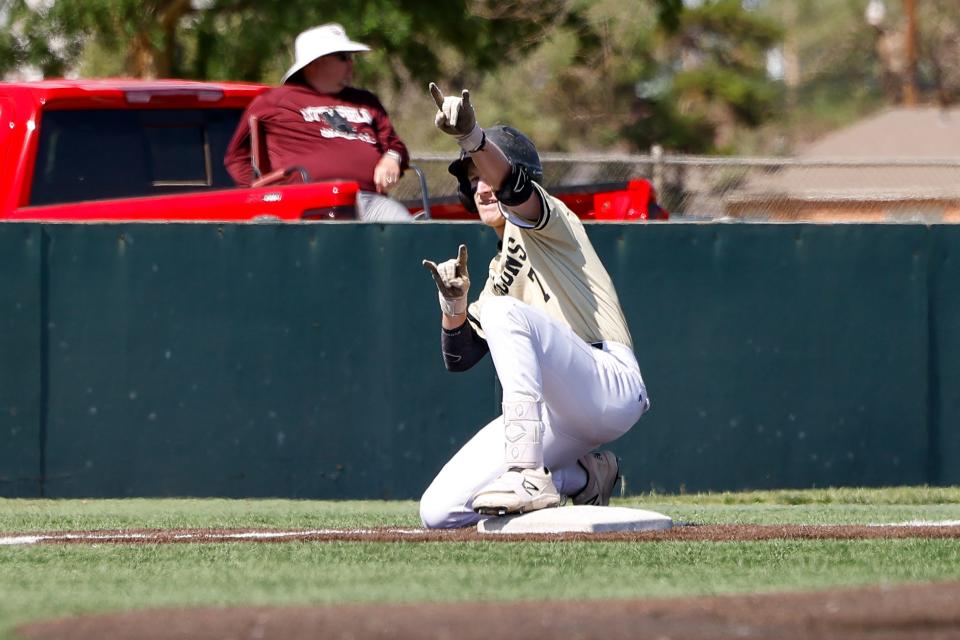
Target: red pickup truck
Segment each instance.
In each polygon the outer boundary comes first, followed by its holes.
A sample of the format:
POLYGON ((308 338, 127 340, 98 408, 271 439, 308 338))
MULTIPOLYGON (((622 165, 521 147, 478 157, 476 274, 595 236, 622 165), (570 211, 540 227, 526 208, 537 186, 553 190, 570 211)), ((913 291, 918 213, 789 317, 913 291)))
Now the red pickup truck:
MULTIPOLYGON (((224 152, 247 103, 269 87, 257 84, 168 80, 85 79, 0 84, 0 220, 88 221, 173 220, 218 221, 352 219, 357 185, 351 182, 322 182, 237 189, 223 167, 224 152)), ((635 180, 625 184, 563 188, 558 195, 582 217, 595 219, 640 220, 666 217, 646 180, 635 180)), ((455 198, 429 199, 426 194, 421 201, 407 203, 413 214, 436 219, 471 219, 455 198)))

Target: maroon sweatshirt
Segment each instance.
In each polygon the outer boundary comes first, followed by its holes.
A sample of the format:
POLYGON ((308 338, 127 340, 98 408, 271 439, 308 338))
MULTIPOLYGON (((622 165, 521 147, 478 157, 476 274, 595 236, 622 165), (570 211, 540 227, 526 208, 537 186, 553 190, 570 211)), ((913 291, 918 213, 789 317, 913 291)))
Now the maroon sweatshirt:
POLYGON ((372 176, 375 166, 388 150, 394 150, 401 155, 401 170, 406 169, 409 162, 408 150, 393 128, 386 111, 376 96, 370 91, 349 87, 336 94, 321 94, 304 85, 291 83, 270 90, 258 96, 248 106, 228 147, 224 162, 229 173, 238 185, 247 186, 254 180, 251 163, 249 116, 256 115, 260 123, 260 135, 265 137, 271 170, 299 166, 305 168, 311 181, 334 180, 358 181, 361 190, 376 191, 372 176))

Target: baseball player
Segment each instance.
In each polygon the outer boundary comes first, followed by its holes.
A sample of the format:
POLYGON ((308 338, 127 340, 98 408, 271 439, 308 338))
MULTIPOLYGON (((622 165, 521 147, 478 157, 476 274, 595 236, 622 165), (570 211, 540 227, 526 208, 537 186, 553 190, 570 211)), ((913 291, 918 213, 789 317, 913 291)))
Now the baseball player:
POLYGON ((511 514, 558 506, 566 495, 576 504, 608 505, 619 471, 618 459, 610 452, 592 450, 625 434, 651 406, 612 281, 597 256, 577 216, 543 189, 541 162, 534 144, 516 129, 504 126, 480 128, 467 89, 459 96, 444 96, 433 82, 429 87, 438 108, 434 122, 441 131, 455 137, 462 150, 448 170, 458 179, 460 200, 498 234, 500 244, 478 298, 468 305, 470 284, 467 248, 461 244, 457 257, 438 264, 423 260, 438 286, 441 311, 443 357, 448 371, 466 371, 490 351, 503 391, 503 413, 480 430, 443 468, 422 496, 419 513, 426 528, 454 528, 474 524, 485 514, 511 514))

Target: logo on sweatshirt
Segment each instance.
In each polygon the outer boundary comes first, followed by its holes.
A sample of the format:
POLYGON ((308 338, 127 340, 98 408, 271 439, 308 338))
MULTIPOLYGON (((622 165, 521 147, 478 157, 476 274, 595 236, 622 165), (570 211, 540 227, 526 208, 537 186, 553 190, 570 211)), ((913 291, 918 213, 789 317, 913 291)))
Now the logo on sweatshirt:
POLYGON ((374 137, 366 131, 358 131, 356 125, 372 125, 373 121, 371 113, 365 108, 360 108, 343 105, 334 106, 312 106, 299 110, 305 122, 321 124, 320 134, 326 138, 341 138, 362 141, 369 144, 376 144, 374 137))

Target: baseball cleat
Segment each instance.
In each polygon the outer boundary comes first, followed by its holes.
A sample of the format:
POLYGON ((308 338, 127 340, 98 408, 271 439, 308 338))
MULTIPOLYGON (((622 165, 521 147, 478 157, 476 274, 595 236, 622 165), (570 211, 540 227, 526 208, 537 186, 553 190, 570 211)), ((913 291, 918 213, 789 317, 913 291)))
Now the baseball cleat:
POLYGON ((578 463, 587 473, 587 483, 584 489, 572 498, 574 505, 587 505, 608 506, 613 489, 619 477, 619 460, 611 451, 599 451, 590 453, 578 459, 578 463))
POLYGON ((537 469, 528 469, 512 468, 476 493, 473 499, 473 510, 484 515, 503 515, 524 513, 541 509, 559 506, 561 498, 549 471, 542 467, 537 469))

